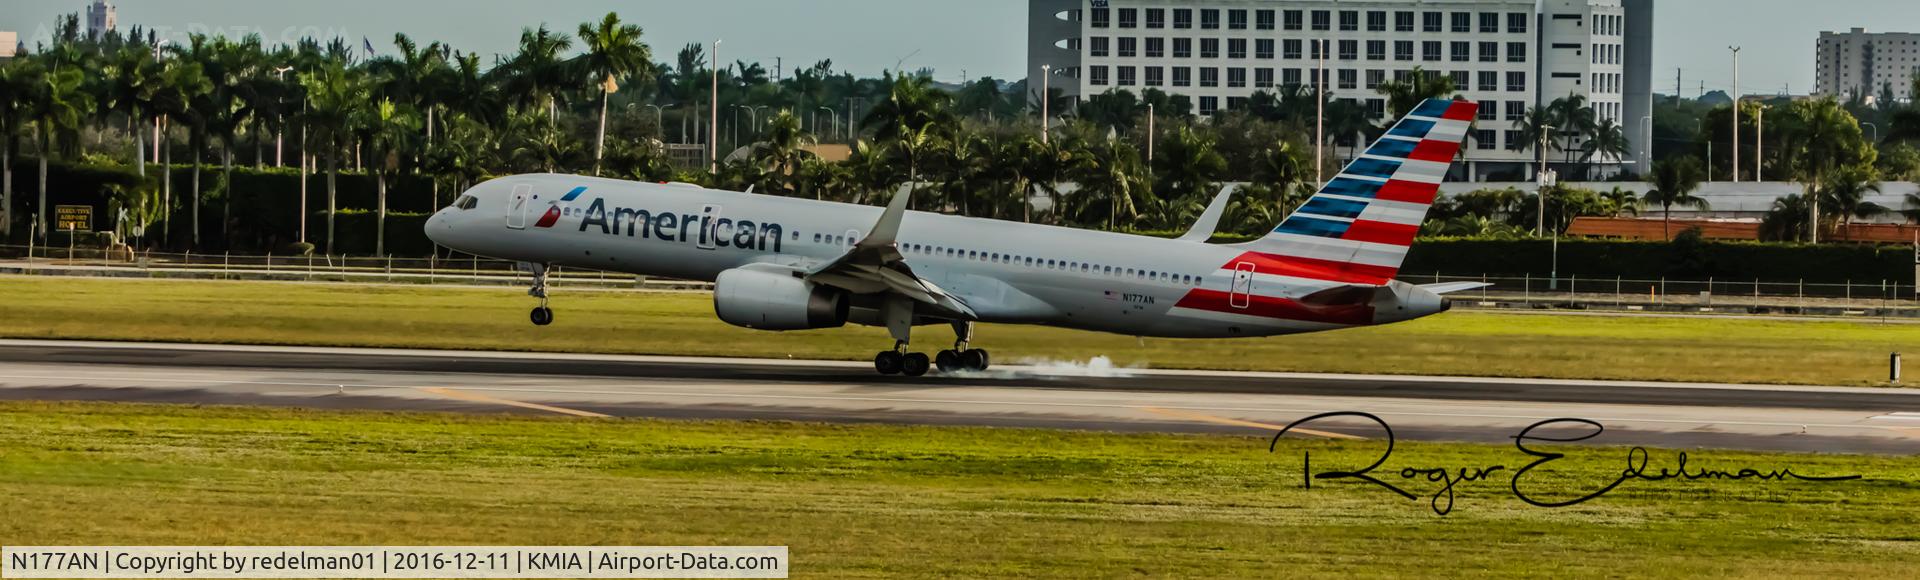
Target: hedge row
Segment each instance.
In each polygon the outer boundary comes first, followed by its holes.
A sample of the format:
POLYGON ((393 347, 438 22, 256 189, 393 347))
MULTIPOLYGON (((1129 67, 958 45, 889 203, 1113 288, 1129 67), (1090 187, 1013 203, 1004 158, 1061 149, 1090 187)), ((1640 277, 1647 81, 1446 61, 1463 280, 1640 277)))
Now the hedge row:
MULTIPOLYGON (((1892 280, 1912 281, 1916 272, 1912 247, 1844 244, 1817 245, 1740 242, 1698 241, 1683 239, 1674 242, 1567 239, 1559 243, 1558 275, 1605 279, 1620 277, 1632 279, 1660 278, 1786 281, 1803 280, 1809 283, 1835 283, 1892 280)), ((1451 275, 1544 276, 1553 270, 1553 243, 1548 240, 1502 240, 1430 239, 1415 243, 1401 272, 1413 275, 1439 272, 1451 275)))

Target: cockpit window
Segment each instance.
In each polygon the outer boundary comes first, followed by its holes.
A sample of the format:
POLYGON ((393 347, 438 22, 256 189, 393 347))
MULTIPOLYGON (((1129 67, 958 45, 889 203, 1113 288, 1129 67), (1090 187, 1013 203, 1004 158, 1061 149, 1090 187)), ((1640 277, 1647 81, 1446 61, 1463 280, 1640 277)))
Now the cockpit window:
POLYGON ((450 206, 462 210, 469 210, 473 209, 477 206, 478 200, 474 196, 468 195, 462 195, 450 206))

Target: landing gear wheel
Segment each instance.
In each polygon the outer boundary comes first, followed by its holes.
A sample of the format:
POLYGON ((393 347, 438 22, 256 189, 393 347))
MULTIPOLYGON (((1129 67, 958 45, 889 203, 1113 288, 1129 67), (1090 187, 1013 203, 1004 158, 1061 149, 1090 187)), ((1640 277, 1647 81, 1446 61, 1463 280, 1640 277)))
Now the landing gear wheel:
POLYGON ((533 309, 530 316, 531 322, 537 326, 547 326, 553 323, 554 319, 553 311, 549 307, 541 306, 533 309))
POLYGON ((945 373, 966 367, 962 362, 962 358, 959 352, 952 350, 945 350, 938 352, 934 359, 935 366, 940 372, 945 373))
POLYGON ((971 349, 960 353, 958 357, 961 368, 974 371, 986 371, 990 366, 990 357, 987 351, 983 349, 971 349))
POLYGON ((874 364, 876 371, 884 375, 895 375, 901 373, 904 365, 904 357, 901 353, 894 351, 884 351, 877 354, 874 360, 874 364))
POLYGON ((931 363, 929 357, 923 353, 911 353, 904 356, 902 363, 901 373, 907 376, 914 377, 924 376, 931 369, 931 363))

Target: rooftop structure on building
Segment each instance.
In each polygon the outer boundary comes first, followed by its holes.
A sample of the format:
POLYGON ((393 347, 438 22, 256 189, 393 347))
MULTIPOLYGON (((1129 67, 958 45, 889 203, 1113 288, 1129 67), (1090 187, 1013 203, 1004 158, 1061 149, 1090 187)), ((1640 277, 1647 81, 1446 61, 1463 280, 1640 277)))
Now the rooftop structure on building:
POLYGON ((87 32, 90 37, 98 38, 117 28, 117 11, 113 4, 104 0, 95 0, 87 9, 87 32))

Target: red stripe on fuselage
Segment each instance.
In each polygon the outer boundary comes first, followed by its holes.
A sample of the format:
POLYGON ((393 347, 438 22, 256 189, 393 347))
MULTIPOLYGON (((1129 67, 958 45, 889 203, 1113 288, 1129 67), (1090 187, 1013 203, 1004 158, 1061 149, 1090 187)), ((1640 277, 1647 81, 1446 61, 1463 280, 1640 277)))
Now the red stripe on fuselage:
POLYGON ((1225 265, 1223 269, 1234 270, 1241 263, 1249 263, 1254 265, 1256 273, 1300 278, 1349 284, 1384 285, 1397 274, 1397 268, 1290 256, 1285 256, 1256 252, 1247 252, 1225 265))
POLYGON ((1292 300, 1267 296, 1251 295, 1244 297, 1246 308, 1234 308, 1232 294, 1213 290, 1193 289, 1175 307, 1282 320, 1359 326, 1371 324, 1374 317, 1374 311, 1371 305, 1355 305, 1322 307, 1305 305, 1292 300))

